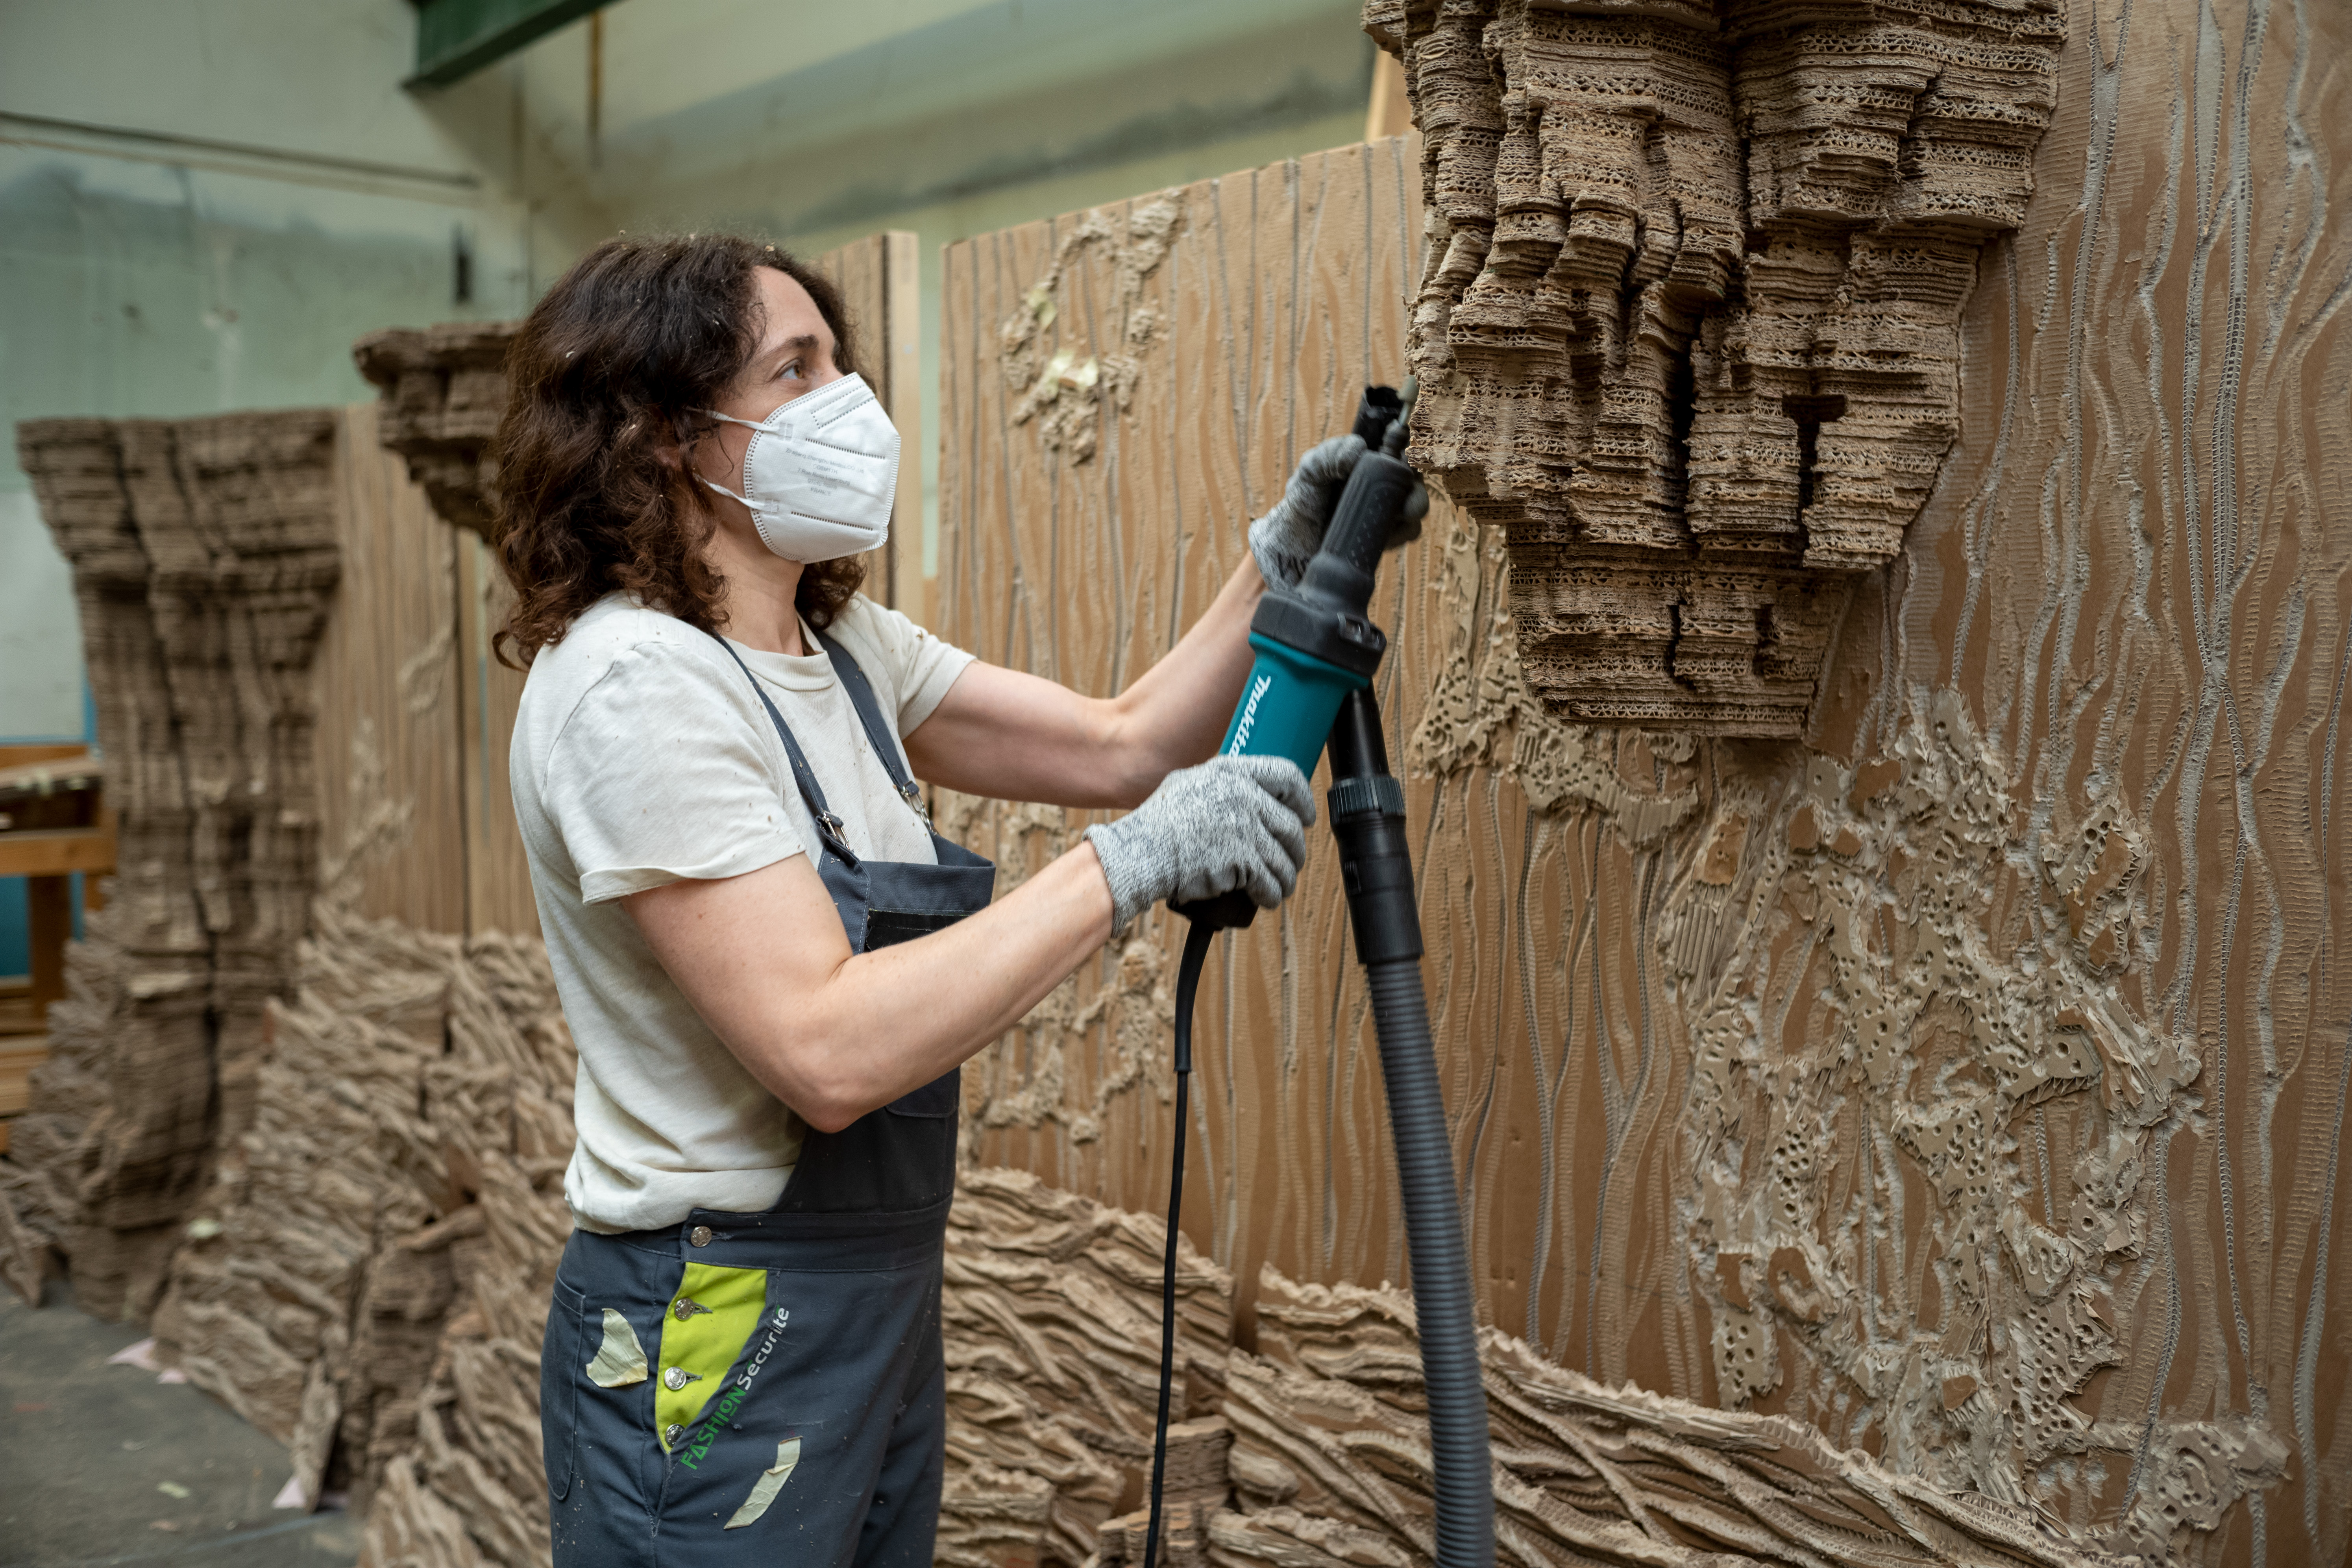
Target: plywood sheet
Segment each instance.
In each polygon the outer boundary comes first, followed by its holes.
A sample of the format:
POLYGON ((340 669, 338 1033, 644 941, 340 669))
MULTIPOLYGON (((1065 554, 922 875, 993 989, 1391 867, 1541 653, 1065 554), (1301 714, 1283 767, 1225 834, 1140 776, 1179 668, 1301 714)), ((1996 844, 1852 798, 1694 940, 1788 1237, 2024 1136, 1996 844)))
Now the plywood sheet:
MULTIPOLYGON (((1520 676, 1502 543, 1443 510, 1385 577, 1375 609, 1395 640, 1381 689, 1416 835, 1432 1002, 1484 1317, 1579 1372, 1722 1405, 1789 1415, 1940 1487, 2030 1505, 2115 1548, 2191 1562, 2341 1562, 2352 1535, 2352 1271, 2340 1149, 2352 1016, 2340 809, 2352 562, 2352 343, 2344 13, 2165 5, 2074 16, 2021 230, 1989 248, 1961 319, 1961 434, 1894 565, 1865 579, 1841 624, 1804 741, 1763 742, 1571 726, 1546 715, 1520 676)), ((1410 141, 1344 150, 974 239, 947 253, 942 389, 943 632, 985 657, 1104 693, 1124 686, 1202 608, 1299 449, 1343 425, 1359 381, 1402 373, 1405 291, 1421 277, 1418 149, 1410 141)), ((1187 1228, 1243 1282, 1266 1261, 1300 1279, 1370 1284, 1406 1277, 1377 1071, 1326 834, 1296 900, 1219 949, 1206 977, 1187 1228)), ((979 1155, 1125 1207, 1165 1201, 1171 922, 1091 963, 968 1073, 968 1128, 979 1155)), ((941 816, 1016 879, 1074 839, 1085 814, 950 800, 941 816)))
POLYGON ((436 516, 427 490, 379 440, 380 405, 365 404, 343 411, 341 542, 346 574, 335 598, 318 665, 320 719, 316 739, 324 880, 362 917, 394 917, 417 929, 467 935, 494 931, 537 934, 537 917, 505 768, 523 676, 495 659, 488 640, 503 618, 507 592, 478 533, 436 516))

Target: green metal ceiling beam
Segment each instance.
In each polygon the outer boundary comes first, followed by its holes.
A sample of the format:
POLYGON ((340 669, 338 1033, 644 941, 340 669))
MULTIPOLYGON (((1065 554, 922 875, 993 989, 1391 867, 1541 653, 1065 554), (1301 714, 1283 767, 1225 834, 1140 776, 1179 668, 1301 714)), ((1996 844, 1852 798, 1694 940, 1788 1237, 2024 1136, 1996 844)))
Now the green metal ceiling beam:
POLYGON ((611 0, 413 0, 418 15, 416 71, 404 86, 446 87, 516 51, 541 37, 608 4, 611 0))

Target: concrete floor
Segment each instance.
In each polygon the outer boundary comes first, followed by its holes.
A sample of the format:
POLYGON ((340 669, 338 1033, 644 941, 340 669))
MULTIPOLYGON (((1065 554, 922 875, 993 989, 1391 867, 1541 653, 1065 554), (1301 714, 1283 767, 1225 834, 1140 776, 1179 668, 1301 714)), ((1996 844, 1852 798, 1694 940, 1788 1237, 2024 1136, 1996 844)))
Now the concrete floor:
POLYGON ((155 1372, 107 1363, 110 1356, 146 1336, 141 1328, 100 1322, 78 1311, 63 1282, 52 1279, 39 1311, 0 1288, 0 1565, 16 1568, 96 1568, 96 1564, 188 1563, 200 1568, 349 1568, 357 1562, 358 1521, 337 1511, 307 1516, 270 1506, 291 1472, 283 1448, 191 1384, 160 1384, 155 1372))

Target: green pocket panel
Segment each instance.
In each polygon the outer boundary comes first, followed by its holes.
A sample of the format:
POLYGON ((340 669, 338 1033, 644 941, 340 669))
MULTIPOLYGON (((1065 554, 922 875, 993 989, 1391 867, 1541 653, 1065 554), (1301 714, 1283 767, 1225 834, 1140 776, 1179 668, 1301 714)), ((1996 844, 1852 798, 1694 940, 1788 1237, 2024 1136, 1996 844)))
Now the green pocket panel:
POLYGON ((766 1295, 766 1271, 688 1263, 668 1308, 660 1342, 660 1366, 656 1377, 655 1421, 664 1451, 670 1449, 669 1430, 692 1425, 720 1385, 762 1318, 766 1295))

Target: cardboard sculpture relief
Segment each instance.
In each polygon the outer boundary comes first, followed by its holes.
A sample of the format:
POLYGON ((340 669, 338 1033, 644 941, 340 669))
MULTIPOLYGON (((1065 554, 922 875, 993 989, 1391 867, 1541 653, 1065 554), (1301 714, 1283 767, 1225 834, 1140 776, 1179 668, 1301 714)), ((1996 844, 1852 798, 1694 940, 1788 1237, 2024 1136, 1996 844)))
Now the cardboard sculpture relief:
POLYGON ((290 984, 294 943, 306 930, 317 868, 310 668, 338 578, 335 411, 312 409, 179 421, 47 420, 19 426, 18 449, 60 552, 71 563, 121 840, 114 895, 68 965, 71 994, 52 1011, 52 1058, 35 1072, 32 1105, 12 1135, 10 1198, 43 1237, 68 1235, 80 1300, 106 1317, 141 1316, 152 1307, 188 1207, 211 1174, 220 1140, 238 1138, 252 1122, 268 999, 290 984))
POLYGON ((507 403, 506 353, 518 324, 510 322, 459 322, 423 329, 390 329, 369 334, 354 345, 353 356, 362 374, 382 393, 382 438, 386 447, 404 458, 411 479, 424 489, 436 513, 450 524, 488 536, 496 505, 496 463, 490 449, 507 403))
POLYGON ((2055 2, 1804 5, 1677 0, 1643 6, 1372 0, 1366 29, 1403 62, 1427 162, 1428 202, 1410 360, 1426 384, 1411 455, 1468 513, 1508 540, 1522 659, 1534 692, 1551 711, 1591 721, 1665 724, 1685 731, 1796 737, 1855 574, 1887 563, 1929 492, 1958 427, 1958 321, 1986 241, 2015 231, 2032 187, 2032 154, 2053 112, 2062 22, 2055 2))
MULTIPOLYGON (((1448 4, 1372 12, 1412 47, 1425 144, 1342 150, 976 239, 948 253, 944 501, 946 635, 986 656, 1108 692, 1147 666, 1222 581, 1299 450, 1345 423, 1358 384, 1424 372, 1417 452, 1454 498, 1385 574, 1374 613, 1393 638, 1380 686, 1415 830, 1430 992, 1484 1318, 1574 1373, 1802 1426, 1948 1500, 1979 1499, 2043 1520, 2075 1549, 2178 1563, 2340 1562, 2352 1540, 2352 1281, 2341 1149, 2352 1010, 2341 858, 2352 397, 2344 13, 2306 7, 1813 6, 1769 26, 1760 9, 1448 4), (1589 536, 1663 516, 1732 516, 1783 582, 1822 584, 1815 672, 1738 700, 1780 728, 1740 739, 1680 680, 1625 728, 1579 723, 1563 695, 1565 565, 1584 551, 1605 580, 1653 547, 1589 536), (1609 433, 1674 404, 1634 371, 1668 363, 1666 273, 1575 317, 1580 204, 1623 204, 1609 157, 1698 112, 1667 26, 1711 29, 1736 121, 1719 190, 1681 175, 1664 188, 1685 247, 1711 200, 1733 216, 1718 349, 1696 311, 1685 482, 1674 512, 1669 443, 1609 433), (1963 248, 1916 252, 1943 292, 1870 296, 1885 211, 1814 253, 1782 242, 1838 215, 1784 205, 1794 169, 1884 180, 1982 196, 1963 248), (1545 176, 1515 210, 1566 227, 1500 267, 1513 131, 1545 176), (1484 135, 1494 237, 1452 273, 1465 146, 1484 135), (1841 269, 1801 311, 1780 262, 1833 253, 1841 269), (1517 291, 1533 313, 1517 339, 1454 313, 1517 291), (1651 97, 1613 117, 1579 94, 1638 78, 1651 97), (1766 115, 1784 91, 1852 130, 1766 115), (1709 448, 1697 422, 1709 406, 1745 433, 1709 448), (1493 123, 1460 129, 1490 89, 1493 123)), ((1219 947, 1205 977, 1187 1215, 1265 1344, 1259 1271, 1359 1286, 1406 1274, 1377 1077, 1326 833, 1316 831, 1297 900, 1219 947)), ((969 1134, 991 1160, 1129 1207, 1163 1201, 1174 923, 1147 929, 1053 995, 967 1077, 969 1134)), ((1576 655, 1634 691, 1691 599, 1626 588, 1576 655)), ((1018 879, 1074 838, 1085 815, 949 800, 943 813, 1018 879)), ((1675 594, 1732 541, 1685 541, 1675 594)))

